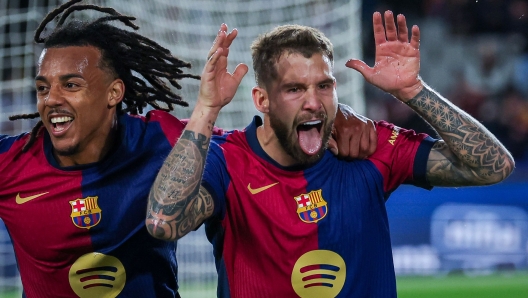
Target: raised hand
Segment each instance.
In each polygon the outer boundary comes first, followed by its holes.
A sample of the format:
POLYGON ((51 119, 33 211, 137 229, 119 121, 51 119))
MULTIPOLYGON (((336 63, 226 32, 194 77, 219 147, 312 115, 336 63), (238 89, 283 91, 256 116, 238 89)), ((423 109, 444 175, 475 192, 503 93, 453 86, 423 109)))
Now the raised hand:
POLYGON ((384 12, 385 26, 383 26, 382 17, 379 12, 374 13, 373 18, 374 37, 376 46, 375 59, 375 63, 373 67, 369 67, 365 62, 355 59, 349 60, 346 64, 347 67, 355 69, 363 75, 366 81, 391 94, 405 102, 414 97, 424 87, 419 76, 420 62, 420 54, 419 50, 420 36, 420 32, 418 26, 414 25, 412 28, 412 34, 409 42, 408 31, 405 17, 401 14, 397 16, 398 29, 395 24, 393 13, 389 11, 384 12))
POLYGON ((219 110, 221 108, 232 100, 242 79, 248 70, 248 66, 244 64, 238 64, 233 73, 228 72, 227 68, 229 49, 238 32, 236 28, 227 34, 227 24, 222 24, 208 55, 208 60, 202 72, 198 101, 203 107, 207 107, 219 110))

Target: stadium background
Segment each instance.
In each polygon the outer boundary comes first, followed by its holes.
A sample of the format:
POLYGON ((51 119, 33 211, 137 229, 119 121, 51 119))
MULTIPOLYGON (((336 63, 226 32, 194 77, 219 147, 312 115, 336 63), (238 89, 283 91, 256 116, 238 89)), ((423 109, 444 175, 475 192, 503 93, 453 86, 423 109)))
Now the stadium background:
MULTIPOLYGON (((400 297, 528 297, 528 83, 528 3, 523 0, 344 0, 322 1, 300 0, 236 1, 191 0, 113 1, 94 0, 85 2, 112 6, 121 12, 138 17, 139 32, 152 38, 170 49, 176 55, 193 63, 192 72, 199 74, 214 36, 222 22, 239 29, 239 36, 231 48, 230 56, 231 68, 241 61, 250 65, 249 43, 259 34, 279 24, 296 23, 314 26, 324 31, 334 43, 336 53, 335 69, 340 100, 373 119, 386 119, 404 127, 430 132, 427 126, 394 99, 363 83, 361 76, 344 67, 344 62, 351 57, 361 57, 371 65, 374 53, 371 24, 371 12, 389 9, 407 16, 408 24, 418 24, 422 31, 422 76, 426 82, 481 121, 512 151, 517 162, 517 169, 507 182, 495 186, 452 189, 439 188, 429 191, 404 186, 397 190, 387 203, 392 236, 394 258, 400 297)), ((36 122, 31 120, 7 121, 8 115, 35 112, 35 99, 33 88, 34 67, 40 48, 32 43, 33 31, 46 13, 63 0, 0 0, 0 134, 17 134, 30 129, 36 122)), ((180 266, 180 280, 183 297, 214 297, 215 271, 210 246, 201 229, 178 242, 177 256, 180 266)), ((233 102, 224 109, 217 124, 227 129, 244 127, 256 112, 249 98, 254 76, 250 72, 246 77, 233 102)), ((16 268, 16 263, 7 231, 0 228, 0 297, 20 297, 20 283, 16 268)), ((193 105, 198 86, 198 81, 184 80, 181 94, 193 105)), ((177 108, 176 116, 188 117, 191 108, 177 108)), ((76 13, 76 16, 91 17, 98 15, 76 13)))

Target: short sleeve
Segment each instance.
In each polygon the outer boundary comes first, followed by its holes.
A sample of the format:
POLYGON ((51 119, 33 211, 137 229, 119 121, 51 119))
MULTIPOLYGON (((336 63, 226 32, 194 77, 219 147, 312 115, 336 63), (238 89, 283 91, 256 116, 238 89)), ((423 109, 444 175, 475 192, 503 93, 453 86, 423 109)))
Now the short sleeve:
POLYGON ((204 186, 213 198, 214 204, 214 211, 212 216, 221 219, 225 216, 226 204, 226 194, 230 181, 229 175, 227 170, 226 161, 224 155, 224 150, 220 144, 223 139, 220 137, 213 137, 211 141, 209 150, 206 161, 204 173, 202 179, 202 186, 204 186))
POLYGON ((384 121, 376 122, 376 127, 378 135, 378 147, 375 153, 369 158, 376 166, 383 176, 384 182, 384 192, 390 193, 403 183, 409 183, 421 187, 430 189, 431 187, 426 181, 425 176, 428 156, 430 151, 436 140, 425 134, 416 132, 412 130, 404 129, 384 121))
POLYGON ((167 112, 158 110, 155 110, 148 112, 146 116, 147 122, 158 122, 163 132, 172 148, 175 145, 178 139, 185 128, 185 124, 177 118, 171 114, 167 112))

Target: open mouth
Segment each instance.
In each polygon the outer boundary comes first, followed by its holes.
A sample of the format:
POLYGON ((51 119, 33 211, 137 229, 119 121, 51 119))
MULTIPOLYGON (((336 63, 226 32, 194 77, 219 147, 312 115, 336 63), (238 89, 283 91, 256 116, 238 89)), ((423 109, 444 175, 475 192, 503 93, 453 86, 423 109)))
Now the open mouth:
POLYGON ((313 120, 302 123, 297 126, 297 132, 298 136, 299 144, 304 153, 309 155, 313 155, 317 153, 320 149, 322 145, 322 139, 321 132, 323 124, 323 121, 319 120, 313 120))
POLYGON ((52 129, 54 133, 58 133, 62 132, 68 128, 69 127, 70 127, 73 120, 73 118, 68 116, 61 116, 59 117, 54 117, 50 118, 50 121, 52 125, 52 129))

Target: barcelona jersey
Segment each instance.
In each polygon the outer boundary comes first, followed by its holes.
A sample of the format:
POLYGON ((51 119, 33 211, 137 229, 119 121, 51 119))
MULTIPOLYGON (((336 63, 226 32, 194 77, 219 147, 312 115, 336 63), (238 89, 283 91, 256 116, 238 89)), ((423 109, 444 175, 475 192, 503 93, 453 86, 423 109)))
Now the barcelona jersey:
POLYGON ((119 115, 119 137, 113 150, 100 162, 79 166, 63 168, 59 167, 52 153, 52 145, 47 131, 42 128, 35 142, 26 154, 20 151, 29 138, 28 134, 10 137, 0 135, 0 217, 4 221, 12 239, 25 295, 31 297, 177 297, 177 265, 175 257, 175 243, 155 239, 148 234, 144 223, 148 194, 158 172, 184 127, 183 123, 166 112, 153 111, 144 116, 119 115))
POLYGON ((400 184, 407 183, 429 188, 425 179, 426 161, 435 140, 426 135, 403 129, 386 122, 377 122, 378 144, 376 152, 366 160, 342 161, 328 151, 317 163, 306 167, 283 167, 270 158, 261 147, 256 136, 256 128, 262 124, 261 118, 256 117, 245 130, 229 132, 220 137, 213 137, 205 168, 203 184, 213 196, 215 207, 214 214, 206 222, 206 232, 213 245, 219 280, 218 297, 396 297, 396 288, 388 221, 385 206, 388 197, 400 184))

